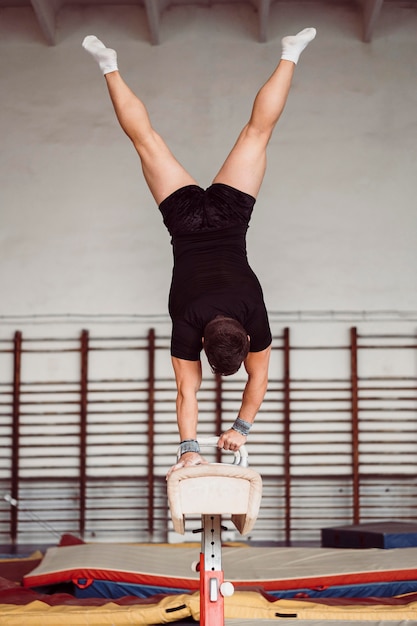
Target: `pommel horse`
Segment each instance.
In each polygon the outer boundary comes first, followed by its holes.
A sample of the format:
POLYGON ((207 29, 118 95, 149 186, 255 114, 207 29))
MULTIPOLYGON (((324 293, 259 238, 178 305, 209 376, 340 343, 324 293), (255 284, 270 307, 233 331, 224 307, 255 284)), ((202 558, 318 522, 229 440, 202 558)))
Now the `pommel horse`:
MULTIPOLYGON (((172 473, 168 479, 167 485, 168 499, 174 530, 181 534, 185 533, 185 516, 190 515, 201 515, 202 528, 192 532, 202 532, 199 569, 200 575, 200 626, 224 626, 224 596, 231 596, 234 591, 233 584, 224 581, 221 558, 221 516, 230 515, 233 523, 242 535, 248 534, 253 527, 258 515, 262 494, 262 480, 260 475, 248 467, 248 453, 243 445, 236 453, 233 464, 219 463, 212 463, 179 469, 172 473)), ((198 438, 200 446, 217 446, 218 437, 198 438)))

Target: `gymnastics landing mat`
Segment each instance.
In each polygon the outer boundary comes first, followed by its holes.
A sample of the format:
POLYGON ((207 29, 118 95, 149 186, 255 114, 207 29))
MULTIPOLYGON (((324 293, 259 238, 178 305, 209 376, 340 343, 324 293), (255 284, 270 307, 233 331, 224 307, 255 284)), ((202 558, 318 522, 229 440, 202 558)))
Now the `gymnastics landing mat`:
MULTIPOLYGON (((198 547, 112 544, 86 544, 75 546, 51 548, 42 560, 24 576, 25 586, 0 578, 0 624, 11 626, 149 626, 174 622, 179 625, 198 623, 200 616, 199 575, 190 568, 198 553, 198 547), (58 585, 74 581, 94 594, 83 598, 62 591, 58 585), (131 585, 158 587, 158 595, 137 597, 130 594, 131 585), (114 583, 113 596, 95 596, 94 584, 114 583), (56 592, 42 591, 40 584, 57 585, 56 592)), ((276 548, 226 547, 222 548, 225 579, 234 583, 236 591, 232 597, 225 597, 225 626, 247 626, 277 623, 317 626, 327 624, 337 626, 367 625, 372 626, 417 626, 417 592, 391 597, 309 597, 309 593, 320 592, 343 583, 349 587, 368 581, 387 584, 397 581, 417 584, 417 548, 386 550, 349 550, 318 548, 276 548), (275 597, 271 592, 281 593, 281 589, 296 591, 296 597, 275 597)))
MULTIPOLYGON (((384 550, 378 549, 358 550, 323 548, 281 548, 223 547, 222 563, 225 579, 241 590, 256 587, 281 599, 299 597, 319 598, 341 596, 360 597, 379 596, 389 597, 407 593, 417 592, 417 548, 384 550)), ((86 544, 74 546, 52 548, 48 550, 42 562, 23 578, 24 586, 32 588, 63 583, 80 581, 76 593, 77 597, 104 597, 115 598, 125 595, 148 597, 157 593, 175 593, 194 592, 199 590, 199 574, 192 570, 192 563, 198 559, 199 550, 195 547, 137 546, 114 544, 86 544), (118 585, 123 593, 118 593, 118 585)))

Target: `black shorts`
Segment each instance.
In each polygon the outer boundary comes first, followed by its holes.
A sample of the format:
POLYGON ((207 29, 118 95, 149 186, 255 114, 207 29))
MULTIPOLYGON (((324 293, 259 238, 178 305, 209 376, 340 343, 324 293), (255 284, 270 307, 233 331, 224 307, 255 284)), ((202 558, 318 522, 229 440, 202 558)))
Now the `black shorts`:
POLYGON ((255 202, 255 198, 233 187, 220 183, 214 183, 205 190, 197 185, 190 185, 180 188, 163 200, 159 207, 165 224, 172 237, 192 233, 223 229, 238 226, 243 227, 248 225, 255 202))

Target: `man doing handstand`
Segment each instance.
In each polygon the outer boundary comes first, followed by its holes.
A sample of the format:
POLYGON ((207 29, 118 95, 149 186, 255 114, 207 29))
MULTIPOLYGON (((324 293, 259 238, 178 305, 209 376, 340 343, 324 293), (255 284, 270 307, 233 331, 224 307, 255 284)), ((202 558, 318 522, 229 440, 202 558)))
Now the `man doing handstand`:
POLYGON ((104 75, 117 118, 122 128, 131 140, 140 158, 144 177, 159 208, 172 239, 174 266, 169 299, 169 310, 172 321, 171 353, 177 388, 176 410, 180 440, 179 459, 171 470, 203 463, 197 439, 198 406, 197 395, 202 379, 200 354, 203 347, 213 372, 226 376, 235 373, 243 362, 247 375, 240 411, 234 424, 219 437, 218 447, 235 452, 244 443, 266 393, 271 342, 271 334, 260 284, 248 263, 246 251, 246 233, 251 215, 266 169, 266 149, 274 128, 285 106, 299 55, 316 35, 315 28, 306 28, 296 35, 282 38, 282 57, 274 72, 257 94, 249 121, 244 127, 226 160, 208 188, 204 190, 176 159, 152 126, 145 105, 129 88, 119 73, 116 53, 94 36, 86 36, 82 45, 97 61, 104 75))

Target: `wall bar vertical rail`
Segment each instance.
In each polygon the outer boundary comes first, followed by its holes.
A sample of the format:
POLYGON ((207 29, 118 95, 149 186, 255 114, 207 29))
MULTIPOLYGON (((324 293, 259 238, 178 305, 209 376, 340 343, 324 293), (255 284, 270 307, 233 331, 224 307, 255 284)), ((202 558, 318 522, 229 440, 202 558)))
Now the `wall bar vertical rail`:
POLYGON ((155 331, 152 327, 148 333, 148 531, 151 539, 154 531, 154 467, 155 426, 155 331))
POLYGON ((284 462, 285 504, 285 542, 288 547, 291 543, 291 450, 290 452, 291 420, 290 391, 291 384, 290 369, 290 329, 286 327, 283 334, 283 355, 284 363, 283 392, 284 396, 283 401, 283 416, 284 422, 283 426, 284 442, 284 448, 283 452, 284 462))
MULTIPOLYGON (((12 423, 12 448, 11 471, 11 497, 17 501, 19 498, 19 454, 20 432, 20 404, 21 382, 22 337, 21 331, 16 331, 14 337, 13 356, 13 365, 14 369, 13 380, 13 400, 12 423)), ((12 545, 17 544, 18 530, 18 506, 11 506, 10 533, 12 545)))
MULTIPOLYGON (((223 431, 222 416, 223 411, 222 402, 223 389, 222 388, 222 377, 220 374, 216 374, 215 379, 215 434, 220 436, 223 431)), ((216 448, 216 462, 219 463, 221 462, 221 449, 216 448)))
POLYGON ((352 327, 350 331, 351 376, 351 425, 352 447, 352 470, 353 492, 353 523, 357 525, 360 521, 360 478, 359 455, 359 417, 358 394, 358 336, 356 327, 352 327))
POLYGON ((81 359, 80 392, 80 423, 79 427, 80 439, 79 462, 79 532, 81 537, 84 538, 86 519, 87 473, 87 431, 88 409, 88 368, 89 346, 89 332, 84 329, 81 333, 80 349, 81 359))

